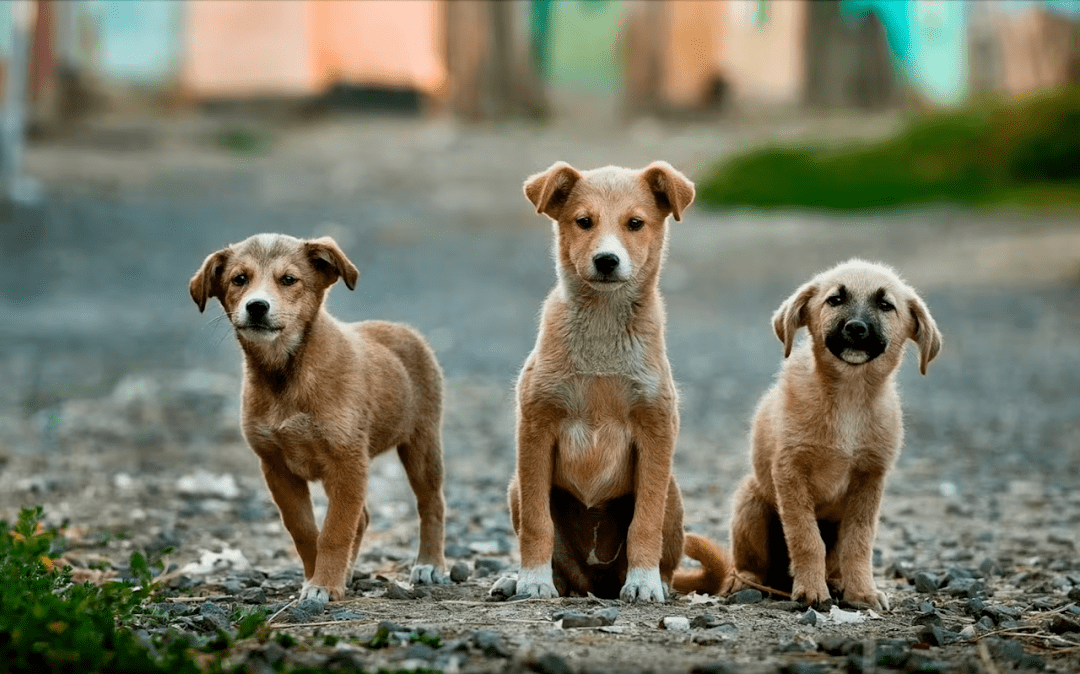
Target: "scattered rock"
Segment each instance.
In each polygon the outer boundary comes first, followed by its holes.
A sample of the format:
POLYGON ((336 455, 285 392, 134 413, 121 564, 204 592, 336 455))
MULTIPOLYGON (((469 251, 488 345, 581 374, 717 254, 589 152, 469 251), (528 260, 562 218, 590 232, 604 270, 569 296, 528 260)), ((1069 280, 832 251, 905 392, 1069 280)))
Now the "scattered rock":
POLYGON ((459 561, 454 563, 450 571, 450 577, 453 582, 460 583, 465 582, 471 576, 471 570, 469 564, 463 561, 459 561))
POLYGON ((690 627, 690 623, 689 619, 683 616, 668 616, 661 619, 659 626, 662 629, 675 632, 682 632, 689 631, 690 627))
POLYGON ((409 600, 414 598, 413 594, 397 583, 391 582, 388 586, 385 595, 386 599, 397 600, 409 600))
POLYGON ((208 551, 203 551, 198 562, 191 562, 180 569, 181 573, 195 575, 205 575, 215 572, 222 572, 230 570, 249 570, 251 566, 247 559, 239 549, 225 548, 219 553, 208 551))
POLYGON ((560 611, 553 614, 552 619, 557 622, 561 620, 561 626, 566 629, 608 626, 613 625, 619 614, 618 609, 613 606, 584 613, 573 611, 560 611))
POLYGON ((180 494, 195 497, 214 497, 229 500, 236 499, 241 495, 235 479, 231 474, 214 475, 203 470, 199 470, 194 473, 183 476, 176 482, 176 489, 180 494))
POLYGON ((318 616, 322 613, 326 604, 316 599, 306 599, 290 609, 287 612, 289 622, 298 623, 312 622, 318 616))
POLYGON ((208 601, 201 603, 198 612, 200 619, 196 622, 206 631, 210 631, 219 630, 226 631, 231 627, 231 623, 228 618, 226 611, 220 606, 213 602, 208 601))
POLYGON ((476 644, 484 654, 490 657, 509 658, 511 653, 502 636, 494 631, 486 630, 479 630, 474 633, 474 640, 476 644))
POLYGON ((342 621, 361 620, 365 619, 365 614, 352 609, 341 609, 331 612, 331 618, 335 621, 342 621))
POLYGON ((267 603, 267 598, 265 590, 260 587, 254 587, 241 590, 238 596, 241 602, 249 604, 263 605, 267 603))
POLYGON ((549 652, 542 655, 533 663, 531 668, 540 674, 571 674, 572 670, 565 659, 553 653, 549 652))
POLYGON ((923 593, 932 594, 936 592, 940 586, 940 582, 937 576, 933 574, 925 571, 916 573, 914 577, 914 583, 916 592, 923 593))
POLYGON ((942 620, 939 614, 935 611, 926 612, 920 613, 913 618, 911 623, 913 626, 917 626, 921 625, 925 626, 942 625, 942 620))
POLYGON ((808 608, 804 614, 799 618, 799 623, 812 626, 816 626, 819 621, 819 613, 812 608, 808 608))
POLYGON ((735 593, 729 599, 728 603, 735 604, 752 604, 761 602, 763 599, 763 595, 761 591, 753 588, 748 588, 735 593))
POLYGON ((803 634, 789 634, 782 636, 779 642, 780 652, 803 652, 812 651, 817 648, 817 643, 809 637, 803 634))
POLYGON ((507 563, 501 559, 490 557, 483 557, 475 560, 474 564, 478 575, 482 577, 499 573, 507 567, 507 563))
POLYGON ((690 622, 690 627, 697 629, 710 629, 719 626, 721 623, 720 619, 710 613, 706 612, 693 618, 690 622))

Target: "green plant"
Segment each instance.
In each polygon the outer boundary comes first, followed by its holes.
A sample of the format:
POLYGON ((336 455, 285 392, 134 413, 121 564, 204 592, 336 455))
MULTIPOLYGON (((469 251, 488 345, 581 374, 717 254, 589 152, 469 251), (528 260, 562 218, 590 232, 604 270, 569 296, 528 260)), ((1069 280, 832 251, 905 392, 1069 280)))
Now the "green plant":
POLYGON ((768 207, 803 206, 832 209, 868 209, 929 202, 951 202, 965 204, 1025 203, 1033 205, 1080 204, 1080 102, 1080 89, 1016 103, 981 104, 957 111, 924 115, 914 120, 896 136, 877 142, 842 146, 770 147, 751 151, 715 165, 698 183, 701 202, 711 206, 745 205, 768 207))
POLYGON ((43 529, 40 525, 42 508, 24 509, 14 526, 0 521, 0 672, 164 672, 199 672, 188 652, 190 644, 181 639, 159 640, 158 647, 150 647, 138 638, 134 630, 125 627, 149 595, 151 587, 151 565, 141 553, 132 554, 130 561, 131 571, 137 582, 112 582, 101 586, 73 583, 70 568, 61 568, 52 558, 57 531, 43 529))

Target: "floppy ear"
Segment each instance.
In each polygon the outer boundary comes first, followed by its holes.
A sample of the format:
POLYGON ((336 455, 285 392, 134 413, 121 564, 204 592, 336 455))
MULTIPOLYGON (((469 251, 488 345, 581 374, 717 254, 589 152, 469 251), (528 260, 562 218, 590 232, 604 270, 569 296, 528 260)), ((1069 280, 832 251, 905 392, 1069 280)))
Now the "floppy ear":
POLYGON ((305 241, 305 252, 315 268, 329 277, 328 286, 337 281, 338 277, 342 278, 349 290, 354 290, 359 274, 358 270, 341 250, 334 239, 330 237, 320 237, 322 238, 305 241))
POLYGON ((683 174, 664 161, 655 161, 642 171, 643 180, 653 193, 658 206, 663 210, 669 211, 676 221, 681 221, 681 216, 684 210, 693 202, 695 195, 694 184, 683 174))
POLYGON ((914 296, 909 302, 909 307, 912 319, 912 329, 909 336, 918 346, 920 358, 919 365, 921 374, 925 376, 929 362, 937 356, 943 344, 943 338, 934 320, 925 304, 918 296, 914 296))
POLYGON ((538 214, 544 214, 553 219, 558 219, 560 213, 574 186, 582 176, 578 171, 565 162, 559 161, 554 164, 547 170, 529 177, 524 184, 524 191, 526 196, 535 207, 538 214))
POLYGON ((222 276, 231 251, 227 248, 218 251, 208 256, 199 270, 191 279, 189 283, 189 291, 192 298, 198 306, 200 312, 204 312, 207 301, 213 297, 224 298, 224 290, 222 282, 222 276))
POLYGON ((775 312, 773 318, 773 326, 775 333, 784 346, 784 357, 786 358, 790 355, 797 330, 807 324, 806 315, 806 309, 809 302, 817 291, 817 287, 808 283, 796 290, 775 312))

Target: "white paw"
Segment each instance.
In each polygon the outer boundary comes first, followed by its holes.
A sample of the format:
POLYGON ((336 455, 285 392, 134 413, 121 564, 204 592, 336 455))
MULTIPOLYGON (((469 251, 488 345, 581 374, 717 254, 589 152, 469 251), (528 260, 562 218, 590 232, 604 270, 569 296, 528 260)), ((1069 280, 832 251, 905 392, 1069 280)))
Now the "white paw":
POLYGON ((329 588, 315 585, 310 585, 306 581, 300 592, 299 598, 299 602, 303 602, 309 600, 313 600, 325 604, 330 600, 330 592, 329 588))
POLYGON ((526 595, 533 598, 556 598, 558 594, 553 583, 552 568, 550 563, 542 566, 521 568, 518 575, 516 590, 517 595, 526 595))
POLYGON ((652 568, 632 568, 628 571, 625 583, 620 593, 620 599, 630 602, 640 601, 645 602, 664 602, 666 598, 665 588, 660 578, 659 567, 652 568))
POLYGON ((418 564, 412 567, 410 575, 410 583, 414 585, 425 585, 440 584, 448 582, 439 568, 429 564, 418 564))

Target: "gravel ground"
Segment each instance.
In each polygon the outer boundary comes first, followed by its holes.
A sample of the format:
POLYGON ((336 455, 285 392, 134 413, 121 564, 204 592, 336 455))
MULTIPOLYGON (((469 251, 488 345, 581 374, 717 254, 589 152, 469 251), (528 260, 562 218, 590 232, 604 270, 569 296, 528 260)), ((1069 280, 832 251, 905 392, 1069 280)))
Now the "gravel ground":
POLYGON ((732 598, 680 597, 657 607, 587 599, 491 602, 486 589, 518 559, 503 495, 513 463, 511 391, 516 371, 533 344, 538 307, 554 279, 548 228, 519 193, 523 177, 561 158, 583 167, 609 163, 639 166, 660 157, 696 175, 716 156, 763 140, 874 135, 892 127, 889 119, 827 120, 776 127, 740 125, 667 127, 645 124, 623 130, 517 126, 469 128, 391 119, 331 119, 271 132, 273 151, 253 158, 229 154, 209 142, 220 122, 180 118, 159 121, 103 120, 29 151, 29 168, 50 190, 44 206, 0 213, 0 481, 0 517, 10 518, 21 505, 43 503, 50 523, 69 522, 67 560, 87 575, 123 575, 131 551, 172 549, 160 609, 172 626, 203 634, 230 623, 238 607, 265 606, 284 634, 346 637, 315 647, 250 646, 235 656, 270 665, 282 659, 314 666, 428 668, 470 672, 533 671, 811 672, 1080 670, 1080 491, 1080 231, 1074 216, 930 209, 861 216, 692 210, 675 224, 663 283, 669 311, 669 353, 682 393, 682 427, 675 464, 686 503, 686 528, 725 541, 731 492, 746 470, 748 415, 780 364, 781 351, 768 322, 774 307, 813 272, 853 255, 890 262, 921 290, 945 335, 945 349, 922 378, 910 357, 901 371, 907 435, 903 454, 888 483, 875 555, 876 582, 891 596, 893 611, 817 614, 749 593, 732 598), (187 294, 187 280, 208 252, 259 231, 335 236, 362 272, 356 293, 335 287, 330 307, 342 319, 382 318, 407 321, 428 335, 446 372, 447 547, 456 582, 431 589, 409 587, 407 569, 418 542, 413 503, 400 465, 391 456, 376 460, 369 490, 372 521, 347 600, 324 607, 289 606, 300 584, 300 565, 237 426, 240 355, 216 309, 201 316, 187 294))

